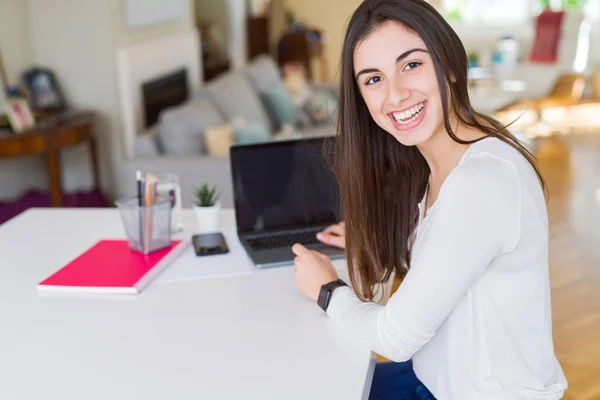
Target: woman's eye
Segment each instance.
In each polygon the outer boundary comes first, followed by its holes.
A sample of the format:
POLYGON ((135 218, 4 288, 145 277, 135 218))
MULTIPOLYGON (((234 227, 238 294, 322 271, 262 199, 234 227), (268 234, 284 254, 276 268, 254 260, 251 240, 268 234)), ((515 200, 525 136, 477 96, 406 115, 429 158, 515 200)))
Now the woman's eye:
POLYGON ((369 78, 366 83, 366 85, 370 85, 378 82, 381 81, 381 77, 377 76, 375 76, 370 78, 369 78))
POLYGON ((406 69, 410 70, 415 68, 421 65, 421 63, 419 62, 413 61, 415 62, 410 62, 406 65, 405 69, 406 69))

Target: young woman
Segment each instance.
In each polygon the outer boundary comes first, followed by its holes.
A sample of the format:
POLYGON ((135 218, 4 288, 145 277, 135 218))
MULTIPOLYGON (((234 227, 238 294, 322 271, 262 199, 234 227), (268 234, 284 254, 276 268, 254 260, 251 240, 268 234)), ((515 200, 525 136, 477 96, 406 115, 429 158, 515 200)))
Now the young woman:
POLYGON ((345 247, 352 289, 340 282, 328 257, 295 244, 295 284, 311 299, 318 302, 334 322, 377 353, 399 363, 377 364, 370 398, 395 399, 453 399, 559 399, 568 385, 553 351, 548 262, 548 224, 543 180, 535 167, 531 154, 498 122, 473 110, 467 94, 467 55, 457 35, 432 6, 421 0, 365 0, 355 12, 348 26, 342 53, 336 168, 345 223, 331 227, 320 235, 322 241, 345 247), (373 301, 379 286, 394 274, 404 280, 384 307, 373 301))

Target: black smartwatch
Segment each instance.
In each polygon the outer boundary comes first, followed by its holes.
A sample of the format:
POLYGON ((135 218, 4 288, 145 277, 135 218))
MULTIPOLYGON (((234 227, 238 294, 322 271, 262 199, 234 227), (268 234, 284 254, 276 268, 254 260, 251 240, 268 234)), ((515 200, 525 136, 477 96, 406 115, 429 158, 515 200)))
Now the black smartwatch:
POLYGON ((325 284, 321 287, 317 303, 325 311, 326 311, 331 299, 334 290, 339 287, 348 285, 340 279, 336 280, 325 284))

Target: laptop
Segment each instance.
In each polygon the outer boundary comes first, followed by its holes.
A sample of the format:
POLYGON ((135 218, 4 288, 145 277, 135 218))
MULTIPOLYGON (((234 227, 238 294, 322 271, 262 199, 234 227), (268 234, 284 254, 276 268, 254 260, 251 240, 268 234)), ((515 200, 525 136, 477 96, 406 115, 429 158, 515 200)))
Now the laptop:
POLYGON ((290 247, 295 243, 300 243, 311 249, 326 254, 332 259, 343 258, 345 254, 343 250, 323 244, 316 239, 316 234, 325 228, 340 221, 341 212, 338 186, 334 174, 327 165, 326 152, 334 151, 334 136, 325 136, 242 145, 235 145, 230 148, 230 161, 237 232, 240 241, 257 268, 264 268, 291 265, 295 256, 290 247))

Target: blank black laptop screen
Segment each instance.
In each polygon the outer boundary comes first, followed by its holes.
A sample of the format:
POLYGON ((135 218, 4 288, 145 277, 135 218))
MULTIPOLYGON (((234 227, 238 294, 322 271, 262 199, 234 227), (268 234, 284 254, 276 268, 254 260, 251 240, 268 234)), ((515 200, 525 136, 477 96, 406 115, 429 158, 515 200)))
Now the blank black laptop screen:
POLYGON ((230 151, 230 159, 232 175, 237 227, 239 232, 257 232, 323 225, 339 222, 339 191, 337 182, 325 159, 325 151, 333 151, 334 147, 331 142, 324 148, 325 140, 334 140, 334 137, 326 137, 239 146, 233 146, 230 151))

